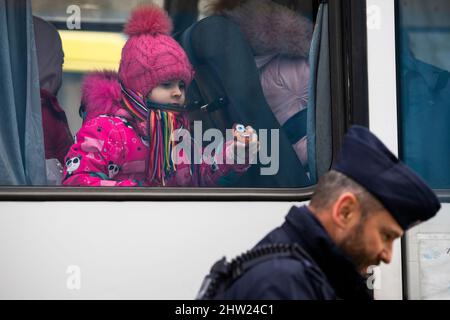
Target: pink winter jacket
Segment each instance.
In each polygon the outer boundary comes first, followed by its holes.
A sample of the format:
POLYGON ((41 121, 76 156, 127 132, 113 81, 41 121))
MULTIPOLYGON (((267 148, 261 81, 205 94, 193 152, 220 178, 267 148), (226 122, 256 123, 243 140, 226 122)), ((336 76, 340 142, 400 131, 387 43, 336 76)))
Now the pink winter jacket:
MULTIPOLYGON (((83 84, 82 93, 82 100, 86 113, 83 125, 76 136, 76 143, 72 145, 65 159, 63 185, 78 186, 161 186, 154 182, 147 181, 145 173, 146 159, 148 152, 148 143, 140 132, 144 132, 144 125, 138 126, 131 126, 132 116, 120 105, 121 95, 120 87, 117 80, 117 74, 112 72, 99 72, 87 76, 83 84)), ((165 186, 180 187, 228 186, 237 177, 248 169, 248 165, 235 165, 225 164, 224 151, 216 157, 222 157, 222 164, 210 164, 204 163, 195 165, 183 164, 178 165, 176 171, 166 179, 165 186)), ((225 149, 231 146, 231 142, 225 144, 225 149)))

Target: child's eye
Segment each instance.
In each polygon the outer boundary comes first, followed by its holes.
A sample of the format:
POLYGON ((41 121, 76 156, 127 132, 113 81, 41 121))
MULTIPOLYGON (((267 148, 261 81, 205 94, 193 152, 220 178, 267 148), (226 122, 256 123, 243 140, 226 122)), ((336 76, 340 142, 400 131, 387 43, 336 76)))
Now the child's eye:
POLYGON ((170 88, 172 85, 172 83, 170 82, 165 82, 160 85, 165 88, 170 88))

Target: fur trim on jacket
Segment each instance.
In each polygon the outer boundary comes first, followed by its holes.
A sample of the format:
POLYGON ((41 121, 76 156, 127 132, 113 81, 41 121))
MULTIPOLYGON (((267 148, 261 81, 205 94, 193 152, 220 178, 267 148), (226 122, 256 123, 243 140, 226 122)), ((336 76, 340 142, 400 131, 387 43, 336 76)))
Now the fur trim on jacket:
POLYGON ((285 7, 270 0, 248 0, 244 4, 233 9, 222 13, 237 23, 248 40, 255 56, 274 54, 280 54, 292 57, 308 58, 313 29, 312 22, 307 18, 285 7))
POLYGON ((122 94, 117 73, 113 71, 101 71, 95 72, 89 74, 84 78, 82 86, 82 103, 85 109, 86 115, 85 122, 101 115, 106 115, 121 116, 126 118, 130 118, 129 114, 121 105, 122 94))

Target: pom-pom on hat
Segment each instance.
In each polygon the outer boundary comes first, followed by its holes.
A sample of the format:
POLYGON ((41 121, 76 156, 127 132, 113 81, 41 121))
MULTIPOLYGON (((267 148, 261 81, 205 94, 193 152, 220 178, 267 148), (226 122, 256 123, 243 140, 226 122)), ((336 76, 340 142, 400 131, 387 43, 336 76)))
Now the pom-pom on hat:
POLYGON ((187 87, 192 80, 194 72, 186 54, 179 44, 170 36, 172 29, 172 23, 170 18, 166 12, 155 5, 147 5, 138 7, 133 10, 125 27, 124 32, 129 38, 122 50, 122 55, 119 70, 119 78, 125 87, 138 92, 146 96, 154 88, 165 81, 174 80, 183 80, 187 87))
POLYGON ((354 125, 348 131, 343 141, 342 148, 332 168, 346 175, 361 185, 380 201, 402 228, 407 230, 418 223, 428 220, 436 214, 441 206, 438 199, 434 193, 420 177, 404 164, 372 133, 365 127, 354 125))

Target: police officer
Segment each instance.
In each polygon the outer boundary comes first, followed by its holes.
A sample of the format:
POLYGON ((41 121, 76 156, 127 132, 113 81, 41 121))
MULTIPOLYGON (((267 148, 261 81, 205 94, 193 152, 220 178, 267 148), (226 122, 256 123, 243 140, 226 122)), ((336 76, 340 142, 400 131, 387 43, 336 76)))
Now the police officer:
MULTIPOLYGON (((279 244, 290 245, 295 244, 303 254, 295 256, 279 256, 253 263, 243 272, 234 272, 234 280, 225 286, 215 283, 215 291, 210 289, 208 295, 198 298, 230 299, 372 299, 364 277, 369 267, 377 265, 381 262, 388 263, 392 260, 392 248, 394 240, 402 236, 407 229, 434 216, 440 208, 440 204, 435 194, 418 176, 395 157, 378 138, 367 129, 360 126, 352 126, 344 139, 341 152, 331 170, 320 179, 310 202, 307 206, 291 208, 283 224, 271 232, 257 244, 256 248, 270 247, 279 244)), ((215 266, 223 275, 227 273, 223 261, 215 266)), ((254 258, 260 253, 248 255, 254 258)))

